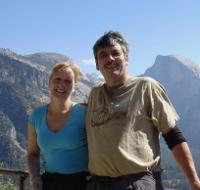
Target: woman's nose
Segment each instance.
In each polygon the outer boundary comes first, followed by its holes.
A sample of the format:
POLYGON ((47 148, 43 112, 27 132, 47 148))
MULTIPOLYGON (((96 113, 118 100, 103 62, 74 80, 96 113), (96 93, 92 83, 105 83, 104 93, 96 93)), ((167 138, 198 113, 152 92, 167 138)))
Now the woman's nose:
POLYGON ((60 80, 58 84, 59 86, 63 87, 67 86, 66 85, 64 80, 60 80))

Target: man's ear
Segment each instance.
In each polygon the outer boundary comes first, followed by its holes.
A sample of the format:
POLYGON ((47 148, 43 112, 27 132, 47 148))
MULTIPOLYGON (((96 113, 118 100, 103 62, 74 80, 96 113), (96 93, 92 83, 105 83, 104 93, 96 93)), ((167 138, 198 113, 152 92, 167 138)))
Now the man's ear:
POLYGON ((99 67, 97 59, 95 59, 96 67, 97 70, 99 70, 99 67))
POLYGON ((126 63, 128 64, 128 60, 129 60, 127 53, 125 56, 126 63))

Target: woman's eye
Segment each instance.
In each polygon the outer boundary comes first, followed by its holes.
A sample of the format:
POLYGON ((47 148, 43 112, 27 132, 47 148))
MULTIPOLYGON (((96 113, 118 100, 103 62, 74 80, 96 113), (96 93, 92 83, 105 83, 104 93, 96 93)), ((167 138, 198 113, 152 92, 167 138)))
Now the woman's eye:
POLYGON ((60 82, 61 80, 61 78, 54 78, 55 83, 56 82, 60 82))
POLYGON ((71 83, 73 81, 69 80, 65 80, 65 83, 71 83))

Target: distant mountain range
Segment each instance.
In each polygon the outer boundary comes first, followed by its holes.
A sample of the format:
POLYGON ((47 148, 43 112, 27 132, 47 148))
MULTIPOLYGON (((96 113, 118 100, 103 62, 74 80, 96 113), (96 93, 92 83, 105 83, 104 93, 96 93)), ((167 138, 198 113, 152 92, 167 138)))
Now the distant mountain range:
MULTIPOLYGON (((25 153, 25 149, 27 142, 27 120, 30 113, 38 106, 48 102, 49 101, 48 82, 48 78, 49 70, 55 63, 69 59, 67 56, 55 53, 38 53, 26 56, 18 55, 8 49, 0 48, 0 148, 0 162, 3 162, 6 167, 13 168, 27 168, 24 164, 25 153)), ((200 132, 200 103, 199 99, 200 95, 200 67, 188 60, 179 56, 172 55, 166 56, 158 55, 152 67, 148 68, 142 76, 149 76, 154 78, 159 81, 166 89, 172 102, 175 106, 180 116, 180 120, 179 125, 187 138, 190 145, 195 150, 200 150, 199 136, 200 132)), ((81 102, 86 102, 89 93, 92 86, 97 83, 103 81, 102 78, 94 74, 82 74, 80 81, 78 82, 77 89, 73 95, 73 100, 81 102)), ((196 155, 200 155, 200 153, 197 151, 196 155)))

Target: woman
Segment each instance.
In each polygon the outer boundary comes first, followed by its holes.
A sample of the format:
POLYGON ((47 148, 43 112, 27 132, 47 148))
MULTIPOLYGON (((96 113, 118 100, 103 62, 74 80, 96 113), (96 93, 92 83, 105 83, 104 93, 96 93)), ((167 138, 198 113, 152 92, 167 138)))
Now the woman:
POLYGON ((30 179, 31 185, 33 190, 84 190, 86 184, 87 166, 88 155, 87 154, 87 146, 85 130, 85 122, 86 106, 71 101, 71 95, 75 87, 76 82, 80 73, 78 67, 73 64, 69 60, 69 62, 60 63, 55 65, 52 70, 49 79, 49 87, 51 95, 51 99, 49 104, 40 107, 35 110, 29 118, 28 131, 28 143, 27 156, 30 179), (43 158, 44 162, 44 169, 45 171, 40 178, 40 154, 43 158))

